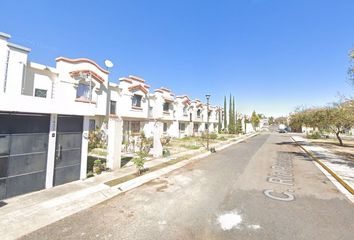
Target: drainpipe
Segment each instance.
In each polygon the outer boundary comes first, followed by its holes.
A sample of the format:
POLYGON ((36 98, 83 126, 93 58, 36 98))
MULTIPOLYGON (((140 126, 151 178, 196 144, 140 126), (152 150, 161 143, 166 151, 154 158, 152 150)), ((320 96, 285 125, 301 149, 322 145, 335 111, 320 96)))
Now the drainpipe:
POLYGON ((10 50, 8 50, 7 53, 6 61, 5 66, 4 82, 3 89, 4 94, 6 91, 7 79, 8 69, 10 54, 10 50))
POLYGON ((24 93, 26 81, 26 80, 27 64, 22 62, 19 63, 22 64, 23 68, 22 84, 21 91, 21 95, 25 94, 24 93))

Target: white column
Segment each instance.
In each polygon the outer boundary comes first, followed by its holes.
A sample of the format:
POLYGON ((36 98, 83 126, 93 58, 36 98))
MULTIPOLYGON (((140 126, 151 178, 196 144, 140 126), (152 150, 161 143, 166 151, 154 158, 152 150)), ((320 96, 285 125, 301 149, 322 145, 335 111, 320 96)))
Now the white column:
POLYGON ((153 150, 152 150, 154 158, 155 157, 161 157, 163 154, 163 148, 161 143, 162 127, 163 124, 161 122, 157 121, 156 121, 154 125, 154 129, 153 144, 153 150))
POLYGON ((107 149, 108 153, 107 160, 107 167, 113 170, 121 167, 121 149, 122 145, 123 127, 123 121, 117 117, 110 117, 108 123, 108 144, 107 149))
POLYGON ((46 174, 46 179, 45 188, 49 188, 53 187, 54 173, 55 165, 55 159, 56 141, 56 137, 57 131, 56 133, 57 121, 57 114, 51 114, 50 119, 50 127, 48 145, 47 161, 46 174))
POLYGON ((89 117, 85 116, 84 115, 83 122, 83 128, 82 141, 81 158, 80 175, 80 179, 85 179, 87 176, 87 166, 88 150, 89 132, 89 117))

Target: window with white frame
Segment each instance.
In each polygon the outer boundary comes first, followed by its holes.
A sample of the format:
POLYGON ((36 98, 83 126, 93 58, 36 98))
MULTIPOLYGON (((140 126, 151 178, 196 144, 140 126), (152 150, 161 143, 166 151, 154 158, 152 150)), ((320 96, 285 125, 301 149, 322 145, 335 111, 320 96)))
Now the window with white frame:
POLYGON ((183 109, 183 115, 188 115, 187 108, 187 107, 186 105, 183 109))
POLYGON ((164 112, 168 112, 170 107, 170 104, 167 102, 166 101, 163 105, 163 110, 164 112))
POLYGON ((193 128, 193 132, 198 132, 199 126, 199 124, 195 123, 194 122, 193 128))
POLYGON ((139 134, 140 132, 140 122, 138 121, 132 121, 131 124, 131 133, 134 134, 139 134))
POLYGON ((116 101, 112 101, 111 99, 110 104, 110 114, 115 115, 116 115, 116 101))
POLYGON ((93 119, 89 119, 89 131, 94 131, 96 127, 95 126, 95 120, 93 119))
POLYGON ((180 132, 184 132, 185 130, 185 126, 186 128, 185 123, 179 123, 179 130, 180 132))
POLYGON ((42 89, 36 88, 35 91, 34 96, 37 97, 46 98, 47 96, 47 91, 46 89, 42 89))
POLYGON ((132 98, 132 107, 136 107, 141 108, 141 106, 142 96, 140 95, 134 94, 134 96, 132 98))
POLYGON ((92 100, 92 85, 90 88, 90 85, 86 83, 79 83, 77 90, 76 97, 77 99, 86 100, 92 100))
POLYGON ((197 111, 197 117, 200 118, 201 116, 201 110, 199 108, 197 111))

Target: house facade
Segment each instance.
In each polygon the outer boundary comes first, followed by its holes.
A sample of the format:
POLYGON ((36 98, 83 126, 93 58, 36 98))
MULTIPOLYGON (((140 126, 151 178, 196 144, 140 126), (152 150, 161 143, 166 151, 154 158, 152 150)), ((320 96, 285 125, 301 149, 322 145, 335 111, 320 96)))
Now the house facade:
POLYGON ((89 131, 98 130, 104 133, 108 150, 107 165, 110 169, 120 168, 121 143, 131 143, 135 144, 131 150, 136 151, 136 146, 142 131, 148 137, 153 137, 158 125, 161 135, 178 138, 195 135, 201 135, 208 126, 210 132, 216 131, 218 122, 218 107, 206 105, 199 100, 192 100, 186 95, 176 96, 169 88, 161 87, 153 91, 143 78, 131 75, 119 79, 118 83, 109 82, 109 71, 90 59, 60 57, 56 58, 54 67, 32 62, 28 59, 31 49, 9 42, 11 36, 0 32, 0 199, 6 198, 86 178, 89 135, 89 131))
POLYGON ((91 121, 102 121, 107 116, 109 103, 108 94, 108 72, 91 60, 82 58, 78 59, 72 59, 61 57, 57 58, 55 68, 29 61, 28 56, 31 49, 9 42, 10 35, 0 32, 0 199, 7 198, 17 195, 58 185, 80 179, 86 178, 88 136, 88 132, 92 124, 97 124, 91 121))

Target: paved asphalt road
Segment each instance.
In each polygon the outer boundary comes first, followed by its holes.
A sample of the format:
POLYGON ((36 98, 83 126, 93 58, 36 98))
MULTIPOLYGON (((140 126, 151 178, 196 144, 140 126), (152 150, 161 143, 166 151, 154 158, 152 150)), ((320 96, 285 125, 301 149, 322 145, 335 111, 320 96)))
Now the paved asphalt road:
POLYGON ((167 239, 320 239, 354 240, 354 205, 347 200, 297 146, 293 144, 288 134, 271 133, 258 136, 214 154, 207 158, 197 161, 167 175, 98 205, 43 228, 24 237, 24 239, 167 239))

